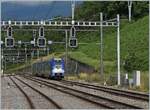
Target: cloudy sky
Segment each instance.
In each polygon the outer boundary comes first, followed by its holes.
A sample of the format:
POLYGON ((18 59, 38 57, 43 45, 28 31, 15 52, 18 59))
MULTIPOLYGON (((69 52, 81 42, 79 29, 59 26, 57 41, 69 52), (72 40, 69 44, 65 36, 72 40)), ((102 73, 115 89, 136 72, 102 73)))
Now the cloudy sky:
MULTIPOLYGON (((42 0, 24 0, 1 0, 3 1, 1 5, 2 5, 2 20, 37 20, 46 19, 50 19, 57 16, 67 17, 71 16, 71 2, 69 1, 60 1, 42 0)), ((76 5, 78 4, 77 2, 76 5)))

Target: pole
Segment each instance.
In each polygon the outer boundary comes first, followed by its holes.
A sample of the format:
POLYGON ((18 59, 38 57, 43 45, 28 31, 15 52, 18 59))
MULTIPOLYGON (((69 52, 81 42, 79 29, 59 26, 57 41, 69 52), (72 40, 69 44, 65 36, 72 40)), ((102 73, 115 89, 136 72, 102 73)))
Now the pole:
POLYGON ((128 12, 129 16, 128 14, 129 19, 128 17, 130 23, 131 21, 131 11, 132 5, 132 1, 128 1, 128 12))
POLYGON ((37 49, 37 59, 39 59, 39 49, 37 49))
POLYGON ((17 60, 17 67, 18 67, 19 55, 19 50, 18 48, 17 60))
POLYGON ((25 45, 25 71, 27 74, 27 45, 25 45))
POLYGON ((117 78, 118 78, 117 84, 120 85, 120 18, 118 13, 117 15, 117 24, 118 22, 117 29, 117 76, 118 74, 117 78))
POLYGON ((68 64, 67 66, 68 62, 67 63, 68 55, 68 42, 67 44, 68 40, 68 33, 66 29, 65 32, 65 40, 66 38, 65 45, 66 43, 65 48, 65 62, 66 74, 68 73, 68 64))
MULTIPOLYGON (((150 73, 150 29, 149 31, 149 75, 150 73)), ((150 0, 149 1, 149 30, 150 28, 150 0)), ((150 96, 149 94, 149 98, 150 100, 150 96)), ((149 86, 150 89, 150 84, 149 86)), ((149 82, 150 83, 150 79, 149 82)), ((149 105, 150 107, 150 104, 149 105)))
MULTIPOLYGON (((1 59, 2 59, 2 56, 1 56, 1 43, 0 43, 0 77, 1 77, 2 74, 3 74, 2 69, 1 69, 1 59)), ((1 28, 0 28, 0 42, 1 42, 1 28)), ((0 96, 0 103, 2 101, 0 96)), ((0 21, 1 21, 1 16, 0 16, 0 21)), ((1 3, 0 3, 0 7, 1 7, 1 3)), ((1 78, 0 78, 0 82, 1 82, 1 78)), ((1 83, 0 83, 0 87, 1 87, 1 83)), ((1 108, 1 104, 0 104, 0 108, 1 108)), ((0 13, 1 13, 1 10, 0 10, 0 13)), ((2 89, 0 90, 0 93, 2 89)))
POLYGON ((4 64, 4 58, 3 49, 1 49, 1 65, 2 73, 1 73, 3 76, 4 64))
POLYGON ((100 56, 100 74, 103 75, 103 13, 100 13, 100 43, 101 41, 100 46, 100 53, 101 51, 100 56))
POLYGON ((76 2, 72 1, 72 21, 74 21, 74 15, 75 3, 76 2))
POLYGON ((25 46, 25 61, 27 64, 27 51, 26 53, 27 49, 25 46))
POLYGON ((5 71, 7 69, 6 65, 7 67, 6 63, 6 59, 4 60, 5 62, 5 69, 4 67, 5 71))
MULTIPOLYGON (((2 48, 1 45, 1 27, 0 29, 0 75, 4 74, 3 73, 2 68, 2 61, 1 48, 2 48)), ((0 15, 0 19, 1 21, 1 17, 0 15)))
POLYGON ((34 53, 34 51, 32 51, 31 54, 31 63, 30 61, 31 65, 31 75, 32 73, 32 69, 33 71, 32 66, 32 61, 34 53))
POLYGON ((49 54, 49 47, 47 47, 47 57, 49 54))

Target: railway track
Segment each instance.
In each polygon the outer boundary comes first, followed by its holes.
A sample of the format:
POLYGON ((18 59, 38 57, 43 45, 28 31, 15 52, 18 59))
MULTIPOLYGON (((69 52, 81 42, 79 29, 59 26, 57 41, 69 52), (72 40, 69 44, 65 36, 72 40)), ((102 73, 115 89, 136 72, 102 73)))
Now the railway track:
POLYGON ((25 91, 24 93, 24 90, 12 79, 9 75, 10 80, 14 83, 19 90, 20 90, 27 100, 31 109, 35 109, 35 106, 28 95, 27 95, 25 91))
POLYGON ((81 91, 82 90, 78 90, 68 87, 67 86, 54 83, 50 82, 40 78, 32 77, 26 77, 28 76, 24 77, 26 76, 23 77, 27 79, 41 84, 49 87, 55 89, 64 93, 66 93, 71 95, 82 99, 98 105, 106 108, 113 109, 143 109, 143 108, 133 105, 132 105, 125 103, 113 100, 112 99, 103 97, 96 95, 81 91))
MULTIPOLYGON (((18 78, 14 76, 15 80, 16 79, 22 83, 30 88, 34 91, 38 93, 48 101, 54 105, 57 109, 63 109, 63 107, 62 107, 56 102, 52 99, 43 93, 39 91, 39 90, 34 87, 30 85, 26 82, 21 80, 18 78)), ((21 88, 11 77, 11 79, 16 85, 18 87, 21 89, 22 92, 24 90, 22 89, 21 88)), ((31 105, 32 103, 33 108, 35 108, 35 105, 34 107, 32 102, 31 105)), ((30 99, 29 96, 28 99, 30 99)), ((31 102, 31 100, 29 101, 31 102)), ((24 93, 25 93, 25 92, 24 91, 24 93)), ((26 95, 27 95, 27 94, 26 93, 26 95)))
POLYGON ((127 97, 133 99, 145 101, 149 101, 149 95, 148 94, 144 94, 135 92, 128 91, 117 89, 112 88, 103 86, 98 86, 90 84, 87 84, 79 82, 71 81, 63 80, 60 82, 64 83, 68 83, 72 85, 75 85, 87 88, 101 91, 108 92, 108 93, 120 96, 127 97))

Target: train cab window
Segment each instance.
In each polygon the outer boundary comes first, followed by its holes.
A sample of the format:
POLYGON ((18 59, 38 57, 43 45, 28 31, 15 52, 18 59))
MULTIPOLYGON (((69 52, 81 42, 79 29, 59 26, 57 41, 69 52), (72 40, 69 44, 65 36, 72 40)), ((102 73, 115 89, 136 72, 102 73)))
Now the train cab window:
POLYGON ((55 60, 55 64, 58 65, 62 64, 61 63, 61 60, 55 60))

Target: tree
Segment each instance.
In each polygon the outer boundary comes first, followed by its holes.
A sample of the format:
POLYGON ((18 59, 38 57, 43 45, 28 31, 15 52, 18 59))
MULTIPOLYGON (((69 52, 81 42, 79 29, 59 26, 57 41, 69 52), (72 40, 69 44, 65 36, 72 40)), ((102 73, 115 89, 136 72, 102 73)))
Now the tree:
MULTIPOLYGON (((114 2, 103 1, 99 2, 93 1, 88 2, 90 1, 86 2, 84 2, 77 7, 75 11, 76 14, 75 19, 90 20, 99 20, 99 13, 102 12, 104 13, 104 18, 106 19, 115 18, 117 14, 120 14, 121 18, 128 18, 128 2, 126 1, 112 1, 114 2)), ((141 2, 143 1, 134 1, 133 3, 132 12, 133 16, 132 14, 133 19, 137 19, 143 16, 148 15, 149 9, 148 2, 146 1, 141 2)))

